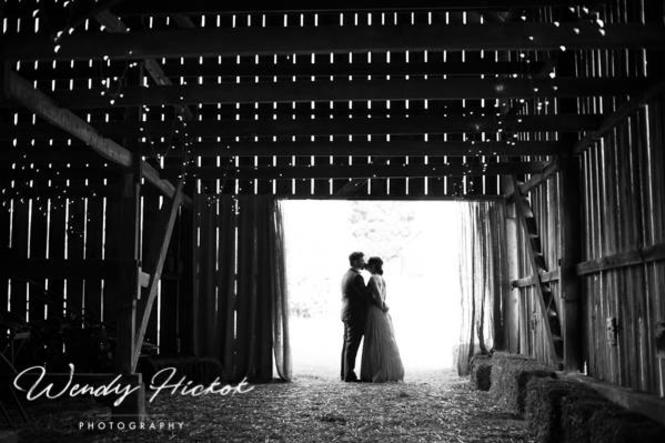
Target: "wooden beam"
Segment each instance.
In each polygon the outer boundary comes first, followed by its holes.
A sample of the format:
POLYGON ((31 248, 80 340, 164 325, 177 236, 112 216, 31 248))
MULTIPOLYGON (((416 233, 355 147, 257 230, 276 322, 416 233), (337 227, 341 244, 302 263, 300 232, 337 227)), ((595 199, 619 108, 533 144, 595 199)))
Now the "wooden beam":
MULTIPOLYGON (((647 79, 591 79, 571 78, 539 79, 480 79, 476 78, 380 79, 331 80, 325 78, 318 81, 294 82, 290 80, 278 82, 266 81, 259 83, 250 82, 238 83, 229 81, 221 84, 173 86, 160 68, 156 65, 160 86, 127 88, 121 91, 123 96, 115 97, 115 107, 130 107, 149 105, 218 104, 329 101, 402 100, 446 100, 573 97, 607 95, 622 95, 631 94, 644 88, 647 79)), ((109 107, 109 98, 100 94, 101 90, 79 90, 74 91, 56 92, 51 95, 62 105, 72 109, 96 109, 109 107)))
POLYGON ((507 24, 477 24, 434 26, 397 25, 393 26, 343 26, 248 28, 214 28, 124 33, 120 34, 76 34, 69 36, 58 52, 54 53, 52 41, 47 37, 7 37, 5 54, 8 59, 34 60, 43 59, 68 60, 97 58, 104 56, 114 59, 131 59, 236 55, 336 53, 379 51, 507 50, 558 50, 562 46, 570 49, 613 48, 645 48, 662 49, 665 45, 665 25, 606 24, 606 35, 599 34, 597 25, 590 23, 563 23, 558 26, 548 23, 511 23, 507 24))
MULTIPOLYGON (((433 158, 429 164, 395 164, 389 165, 377 160, 373 164, 351 165, 330 165, 327 160, 321 164, 310 166, 231 166, 227 164, 219 167, 203 167, 189 166, 184 172, 189 175, 200 178, 252 179, 331 178, 375 178, 471 176, 536 173, 546 167, 547 162, 521 162, 445 164, 440 157, 438 162, 433 158)), ((23 171, 14 173, 9 177, 14 180, 27 181, 51 181, 53 185, 73 179, 78 179, 106 177, 117 180, 122 175, 121 171, 103 173, 99 170, 89 169, 70 169, 65 173, 31 170, 27 173, 23 171)), ((183 172, 183 167, 179 164, 175 166, 168 166, 158 171, 167 178, 179 179, 183 172)))
MULTIPOLYGON (((526 194, 536 187, 546 182, 550 177, 558 172, 560 167, 558 160, 551 160, 542 171, 533 175, 527 182, 516 184, 519 186, 519 190, 522 194, 526 194)), ((514 197, 514 191, 504 193, 504 198, 511 199, 514 197)), ((570 151, 565 147, 559 154, 564 154, 570 151)))
POLYGON ((659 423, 665 426, 665 400, 654 395, 636 391, 629 388, 614 385, 579 373, 571 372, 566 373, 558 373, 562 378, 567 379, 575 380, 593 389, 609 400, 633 412, 649 417, 659 423))
POLYGON ((120 373, 129 374, 133 372, 132 363, 135 342, 137 301, 141 292, 140 275, 141 200, 140 196, 141 182, 137 170, 135 174, 125 174, 122 188, 123 193, 120 198, 109 200, 107 204, 107 257, 116 260, 129 260, 135 263, 134 268, 122 269, 115 275, 105 281, 105 298, 110 299, 108 318, 115 323, 115 328, 117 340, 114 353, 115 367, 120 373))
MULTIPOLYGON (((106 27, 109 32, 116 33, 126 33, 130 30, 119 17, 113 14, 107 9, 96 14, 95 17, 98 22, 106 27)), ((169 77, 165 75, 165 74, 158 62, 152 58, 145 58, 143 62, 144 67, 150 76, 158 86, 170 86, 173 84, 169 77)), ((190 109, 181 104, 177 104, 176 107, 179 113, 189 120, 193 119, 194 116, 190 109)))
MULTIPOLYGON (((551 131, 574 132, 597 127, 603 116, 593 115, 560 114, 558 115, 494 117, 437 115, 423 115, 406 118, 377 118, 359 117, 348 119, 293 120, 288 118, 274 120, 202 121, 188 122, 186 127, 190 137, 237 137, 315 135, 349 135, 384 134, 398 135, 460 133, 496 132, 500 130, 517 132, 521 131, 528 132, 551 131)), ((154 122, 120 122, 98 125, 99 130, 105 135, 116 136, 125 133, 144 133, 146 137, 157 137, 172 133, 174 122, 154 122)))
MULTIPOLYGON (((532 274, 532 275, 511 281, 511 286, 514 288, 520 288, 529 287, 534 285, 538 283, 538 278, 532 274)), ((560 280, 560 273, 559 269, 555 269, 547 272, 539 272, 540 277, 540 281, 547 283, 560 280)))
POLYGON ((13 72, 8 72, 6 79, 6 90, 9 97, 38 115, 51 124, 63 130, 87 144, 92 150, 113 163, 128 168, 132 166, 134 160, 131 152, 112 140, 100 136, 95 129, 69 110, 60 107, 46 95, 34 88, 29 82, 13 72))
MULTIPOLYGON (((555 156, 567 151, 567 146, 558 142, 533 142, 517 141, 514 145, 503 142, 438 141, 396 140, 388 142, 382 141, 352 141, 323 141, 310 142, 238 142, 228 143, 204 142, 192 144, 192 155, 207 158, 241 156, 367 156, 380 157, 413 156, 496 156, 500 155, 517 156, 534 155, 541 156, 548 155, 555 156)), ((36 165, 69 163, 73 167, 79 167, 98 158, 87 152, 87 148, 83 149, 73 146, 61 149, 55 147, 46 149, 37 147, 0 152, 0 160, 6 164, 5 173, 11 175, 11 162, 24 162, 36 165)), ((155 152, 167 152, 166 159, 181 159, 183 153, 178 150, 168 151, 168 145, 155 146, 155 152)), ((95 163, 90 167, 101 167, 95 163)))
POLYGON ((139 320, 138 327, 135 338, 134 352, 132 360, 132 367, 135 371, 140 355, 144 337, 148 326, 153 305, 157 295, 157 290, 171 240, 176 218, 182 202, 184 181, 179 181, 174 197, 171 201, 169 210, 163 223, 158 223, 160 226, 152 232, 153 239, 148 248, 148 254, 153 256, 148 259, 155 263, 149 263, 150 279, 148 290, 143 308, 139 313, 139 320))
MULTIPOLYGON (((262 81, 273 82, 274 76, 281 80, 285 77, 292 81, 293 77, 310 81, 312 76, 318 79, 332 76, 336 79, 352 77, 359 79, 369 75, 378 78, 388 75, 395 79, 408 75, 415 79, 419 76, 430 75, 477 76, 481 74, 494 75, 517 75, 522 78, 533 76, 549 67, 549 63, 544 61, 528 63, 518 61, 510 62, 496 62, 492 60, 467 58, 464 63, 455 63, 450 61, 436 60, 432 54, 427 62, 410 59, 409 64, 402 60, 393 60, 389 62, 374 60, 370 63, 356 59, 351 63, 341 55, 337 56, 331 64, 329 56, 319 55, 314 64, 309 57, 301 56, 294 62, 292 58, 283 55, 278 57, 278 63, 274 65, 274 57, 264 56, 257 65, 253 57, 241 58, 239 64, 234 57, 223 58, 220 64, 217 57, 203 59, 203 64, 195 63, 180 64, 179 60, 170 59, 155 61, 167 78, 192 77, 203 77, 204 84, 217 83, 217 78, 221 76, 223 81, 236 81, 236 77, 241 77, 242 81, 254 81, 257 76, 262 81)), ((22 66, 22 73, 32 80, 44 81, 61 80, 97 78, 100 74, 98 66, 80 62, 73 66, 68 63, 60 63, 46 70, 30 70, 31 66, 22 66)), ((104 76, 122 76, 125 68, 123 64, 112 64, 104 67, 104 76)), ((151 69, 146 63, 146 67, 150 73, 151 69)))
POLYGON ((576 266, 576 271, 579 276, 583 276, 595 274, 611 270, 634 266, 640 266, 647 263, 665 260, 665 243, 660 243, 655 245, 640 248, 608 256, 579 263, 576 266))
MULTIPOLYGON (((276 194, 269 194, 276 198, 288 200, 351 200, 374 201, 486 201, 497 202, 501 200, 501 196, 495 195, 470 192, 466 194, 461 193, 441 194, 437 194, 411 193, 407 195, 403 194, 390 194, 384 193, 341 195, 326 193, 297 192, 295 194, 287 192, 279 192, 276 194)), ((233 191, 219 193, 221 194, 236 195, 233 191)))
POLYGON ((11 256, 3 259, 4 266, 0 267, 0 275, 10 278, 22 279, 47 278, 82 278, 95 279, 93 278, 105 279, 115 275, 123 269, 136 267, 136 262, 110 259, 106 260, 77 260, 71 259, 65 260, 32 258, 28 259, 11 256))
MULTIPOLYGON (((392 136, 454 133, 509 132, 539 132, 543 131, 576 133, 583 130, 589 130, 598 127, 603 117, 599 115, 588 115, 566 114, 530 116, 478 116, 464 116, 431 113, 406 117, 376 118, 361 115, 353 118, 316 119, 303 118, 294 120, 286 116, 273 120, 241 120, 199 121, 187 122, 186 131, 191 138, 202 137, 228 137, 232 141, 235 137, 310 136, 388 134, 392 136)), ((155 138, 170 136, 179 125, 173 121, 125 122, 101 123, 96 125, 98 131, 106 137, 118 137, 124 134, 136 134, 136 138, 142 137, 155 138)), ((27 138, 58 138, 59 131, 50 131, 47 126, 27 125, 9 129, 0 135, 0 139, 27 138)))
MULTIPOLYGON (((60 23, 54 23, 53 18, 55 16, 53 8, 45 12, 48 14, 47 21, 47 26, 49 33, 53 38, 59 30, 62 32, 62 37, 58 39, 59 43, 66 41, 68 36, 68 29, 74 29, 81 25, 88 19, 112 7, 116 6, 126 0, 105 0, 103 1, 97 1, 92 5, 87 2, 75 2, 73 7, 63 14, 68 16, 66 20, 61 20, 60 23)), ((59 8, 61 12, 63 9, 59 8)))
POLYGON ((637 97, 631 98, 610 115, 606 117, 598 129, 590 132, 575 144, 573 151, 575 154, 579 154, 604 136, 617 125, 621 123, 632 113, 647 102, 665 92, 665 80, 653 84, 641 94, 637 97))
MULTIPOLYGON (((82 141, 94 151, 106 159, 125 168, 130 168, 134 166, 136 161, 132 152, 110 139, 102 136, 90 125, 69 110, 60 107, 46 95, 37 89, 33 88, 29 82, 13 72, 9 72, 6 79, 7 92, 10 98, 15 100, 53 125, 61 129, 82 141)), ((172 198, 176 189, 166 180, 161 179, 158 172, 149 164, 141 161, 141 170, 147 181, 154 185, 166 195, 172 198)))
POLYGON ((553 175, 559 170, 559 162, 555 160, 551 161, 543 171, 533 176, 526 182, 520 185, 520 191, 523 193, 528 193, 534 188, 545 182, 553 175))
POLYGON ((287 12, 298 12, 309 13, 316 12, 337 14, 344 11, 357 12, 383 11, 388 12, 398 11, 407 12, 418 11, 467 10, 495 10, 530 9, 539 8, 544 6, 565 7, 569 6, 571 2, 564 0, 470 0, 447 1, 443 2, 434 0, 413 0, 407 3, 402 0, 365 0, 361 3, 349 0, 335 1, 320 1, 314 2, 303 0, 293 0, 286 2, 274 2, 268 3, 258 0, 233 0, 220 3, 211 3, 207 0, 190 0, 186 2, 165 2, 161 0, 143 0, 139 2, 128 2, 117 9, 118 13, 133 15, 137 14, 141 15, 152 14, 158 15, 215 13, 246 12, 260 12, 276 14, 287 12))
MULTIPOLYGON (((403 165, 383 165, 379 164, 340 166, 332 165, 302 166, 277 166, 255 167, 251 166, 229 167, 205 167, 188 169, 188 173, 195 177, 207 179, 238 179, 242 180, 259 179, 310 179, 317 178, 321 179, 338 178, 396 178, 419 177, 472 176, 535 173, 542 169, 546 165, 542 162, 521 163, 517 162, 508 163, 492 163, 484 165, 417 164, 403 165)), ((176 175, 180 173, 180 168, 162 170, 166 174, 176 175)))
MULTIPOLYGON (((559 198, 560 206, 560 267, 561 271, 560 292, 563 306, 562 331, 564 343, 564 368, 569 371, 579 371, 583 369, 582 332, 582 307, 580 282, 575 267, 581 258, 584 241, 582 234, 583 228, 581 214, 583 205, 580 199, 580 192, 579 167, 572 155, 568 154, 557 158, 560 165, 560 194, 559 198)), ((555 210, 551 206, 549 210, 555 210)))
POLYGON ((506 155, 511 156, 536 155, 558 155, 567 147, 556 142, 517 142, 513 145, 505 142, 434 141, 402 140, 387 141, 357 141, 276 142, 239 142, 226 144, 220 143, 199 143, 193 145, 192 152, 194 156, 210 157, 245 156, 362 156, 385 157, 408 156, 490 156, 506 155))

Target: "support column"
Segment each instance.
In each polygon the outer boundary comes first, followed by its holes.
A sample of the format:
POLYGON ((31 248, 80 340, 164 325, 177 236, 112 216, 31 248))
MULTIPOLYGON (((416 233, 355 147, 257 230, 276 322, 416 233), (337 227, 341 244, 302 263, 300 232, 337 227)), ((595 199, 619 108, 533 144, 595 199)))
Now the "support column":
MULTIPOLYGON (((508 273, 505 277, 505 283, 503 308, 504 324, 504 346, 507 351, 515 353, 520 352, 520 337, 519 312, 520 294, 519 289, 512 286, 511 282, 520 278, 518 260, 518 226, 519 228, 514 200, 508 199, 506 202, 505 240, 506 238, 506 259, 507 263, 504 269, 508 273)), ((502 177, 502 189, 507 193, 512 193, 514 189, 512 181, 502 177)))
MULTIPOLYGON (((116 341, 115 356, 115 367, 117 372, 140 382, 140 374, 133 374, 132 361, 135 343, 137 302, 140 296, 140 234, 140 174, 126 174, 123 179, 121 193, 117 198, 109 200, 107 211, 107 232, 108 258, 118 260, 121 264, 116 271, 114 277, 106 280, 104 296, 111 310, 106 318, 111 322, 115 322, 116 341)), ((123 402, 121 410, 114 410, 114 414, 133 415, 145 415, 145 394, 142 387, 137 393, 129 397, 123 402)))
POLYGON ((582 369, 581 329, 580 322, 581 318, 580 311, 580 283, 576 271, 576 264, 581 261, 581 250, 582 246, 580 208, 581 203, 579 198, 580 188, 578 168, 575 159, 570 155, 560 157, 560 168, 561 190, 560 200, 561 204, 561 258, 560 262, 561 276, 561 296, 563 303, 564 368, 568 371, 578 371, 582 369))

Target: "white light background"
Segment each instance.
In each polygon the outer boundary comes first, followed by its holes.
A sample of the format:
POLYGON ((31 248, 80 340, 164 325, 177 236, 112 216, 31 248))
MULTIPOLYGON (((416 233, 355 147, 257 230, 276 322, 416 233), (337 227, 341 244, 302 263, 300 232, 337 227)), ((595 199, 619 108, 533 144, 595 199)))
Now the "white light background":
MULTIPOLYGON (((348 253, 357 250, 363 251, 367 258, 386 248, 357 240, 352 235, 353 226, 349 220, 353 204, 362 205, 368 216, 385 214, 385 210, 409 212, 413 216, 407 229, 414 234, 406 241, 402 238, 387 239, 393 242, 402 242, 399 257, 384 263, 384 277, 387 283, 387 301, 393 321, 397 340, 408 379, 420 370, 443 369, 452 367, 453 347, 459 342, 460 286, 458 258, 458 223, 462 204, 454 202, 366 202, 307 200, 283 200, 288 285, 292 312, 297 308, 311 312, 307 318, 291 313, 290 326, 294 374, 335 377, 339 374, 343 330, 340 318, 341 298, 340 280, 348 267, 348 253)), ((376 230, 392 228, 375 222, 376 230)), ((356 362, 356 373, 360 366, 361 347, 356 362)))

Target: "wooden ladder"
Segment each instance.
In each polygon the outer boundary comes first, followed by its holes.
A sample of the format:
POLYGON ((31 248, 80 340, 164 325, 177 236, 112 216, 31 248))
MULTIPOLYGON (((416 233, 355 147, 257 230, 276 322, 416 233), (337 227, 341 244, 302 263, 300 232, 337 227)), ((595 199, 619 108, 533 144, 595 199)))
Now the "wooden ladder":
POLYGON ((532 264, 534 283, 536 289, 538 302, 540 306, 545 328, 551 347, 552 354, 557 364, 561 365, 563 361, 563 343, 561 322, 554 295, 548 282, 543 282, 543 275, 548 271, 542 248, 542 244, 535 217, 530 202, 520 188, 522 184, 513 176, 514 191, 513 195, 516 207, 516 212, 524 231, 527 242, 527 248, 529 259, 532 264))

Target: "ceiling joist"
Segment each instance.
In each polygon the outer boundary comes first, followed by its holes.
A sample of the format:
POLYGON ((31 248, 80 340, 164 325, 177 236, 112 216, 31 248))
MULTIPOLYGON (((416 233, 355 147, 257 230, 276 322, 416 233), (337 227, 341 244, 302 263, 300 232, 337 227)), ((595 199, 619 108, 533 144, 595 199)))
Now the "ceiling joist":
POLYGON ((6 37, 5 57, 11 60, 20 60, 132 59, 237 55, 334 53, 419 50, 440 51, 483 50, 550 50, 604 48, 642 48, 665 49, 665 25, 607 24, 602 35, 594 23, 563 23, 558 26, 550 23, 526 23, 476 24, 414 27, 410 25, 278 27, 268 28, 257 27, 180 29, 167 31, 83 34, 73 34, 62 41, 56 53, 52 39, 42 36, 30 37, 6 37))
POLYGON ((626 95, 644 89, 647 83, 646 79, 568 78, 544 79, 486 79, 452 78, 448 79, 389 79, 342 81, 290 82, 232 83, 209 85, 165 86, 120 89, 111 96, 93 90, 58 91, 52 95, 60 103, 72 109, 94 109, 111 107, 110 99, 115 107, 126 107, 162 105, 259 103, 284 102, 394 100, 456 100, 524 98, 538 97, 542 98, 610 95, 626 95))

